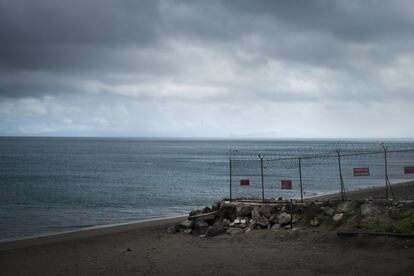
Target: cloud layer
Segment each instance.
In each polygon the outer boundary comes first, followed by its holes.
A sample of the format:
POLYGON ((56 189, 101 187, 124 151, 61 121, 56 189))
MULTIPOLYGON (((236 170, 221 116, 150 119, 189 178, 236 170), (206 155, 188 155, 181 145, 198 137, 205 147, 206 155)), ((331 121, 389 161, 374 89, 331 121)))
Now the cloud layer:
POLYGON ((246 1, 184 1, 138 1, 80 0, 68 1, 26 0, 14 1, 0 0, 0 35, 3 39, 0 45, 0 135, 184 136, 213 137, 414 137, 414 131, 405 126, 410 123, 414 106, 414 35, 414 4, 410 1, 246 1))

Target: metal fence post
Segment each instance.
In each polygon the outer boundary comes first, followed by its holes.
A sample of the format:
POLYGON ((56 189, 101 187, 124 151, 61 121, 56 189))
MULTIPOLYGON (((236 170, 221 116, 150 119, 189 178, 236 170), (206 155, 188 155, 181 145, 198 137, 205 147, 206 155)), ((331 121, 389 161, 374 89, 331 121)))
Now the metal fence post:
POLYGON ((299 173, 300 185, 301 201, 303 204, 303 189, 302 174, 302 170, 301 157, 298 158, 299 164, 299 173))
POLYGON ((262 201, 264 204, 265 199, 264 198, 264 173, 263 160, 263 156, 259 155, 257 156, 260 158, 261 170, 261 178, 262 194, 262 201))
POLYGON ((232 160, 230 157, 229 162, 229 193, 230 203, 232 200, 232 160))
POLYGON ((342 172, 341 159, 340 151, 338 150, 337 149, 338 163, 339 173, 340 179, 341 195, 342 201, 346 200, 344 184, 342 172))
POLYGON ((388 171, 388 165, 387 150, 387 146, 384 144, 382 144, 384 151, 384 162, 385 176, 385 180, 386 198, 388 201, 389 197, 389 193, 390 191, 392 196, 394 199, 394 195, 391 186, 391 184, 389 180, 388 171))

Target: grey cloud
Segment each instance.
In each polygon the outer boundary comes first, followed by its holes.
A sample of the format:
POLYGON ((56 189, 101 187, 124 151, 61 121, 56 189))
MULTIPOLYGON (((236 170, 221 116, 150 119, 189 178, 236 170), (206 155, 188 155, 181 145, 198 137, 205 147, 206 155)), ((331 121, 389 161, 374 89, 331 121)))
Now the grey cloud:
MULTIPOLYGON (((410 84, 403 87, 380 87, 385 84, 379 81, 379 72, 382 68, 389 67, 400 70, 395 64, 395 59, 405 55, 412 59, 414 17, 412 13, 413 4, 409 1, 332 1, 326 0, 304 1, 217 1, 131 1, 90 0, 62 1, 14 1, 0 0, 0 36, 4 38, 0 46, 0 95, 11 97, 41 97, 48 95, 95 92, 111 93, 111 88, 123 85, 168 84, 190 84, 221 89, 227 93, 205 97, 218 101, 236 98, 240 101, 250 101, 255 98, 278 102, 314 102, 326 99, 342 101, 352 93, 361 94, 363 98, 385 100, 391 95, 398 99, 412 99, 409 93, 410 84), (269 87, 267 83, 239 78, 218 81, 208 77, 209 72, 197 72, 205 61, 198 56, 190 57, 191 49, 202 49, 217 53, 209 66, 225 58, 235 71, 248 66, 243 77, 247 78, 273 61, 281 62, 287 71, 292 69, 306 73, 313 67, 330 72, 333 92, 325 89, 315 94, 297 90, 294 95, 284 87, 269 87)), ((145 99, 160 99, 160 95, 144 91, 145 99)), ((328 81, 317 76, 309 76, 319 82, 328 81)), ((217 75, 221 74, 220 70, 227 70, 217 67, 217 75)), ((192 95, 181 98, 190 99, 192 95)))

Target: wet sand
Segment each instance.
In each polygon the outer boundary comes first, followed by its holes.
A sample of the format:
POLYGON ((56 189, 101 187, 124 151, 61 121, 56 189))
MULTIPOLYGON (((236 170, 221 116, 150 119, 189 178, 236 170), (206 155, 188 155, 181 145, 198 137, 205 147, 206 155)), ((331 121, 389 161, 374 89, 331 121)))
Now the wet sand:
MULTIPOLYGON (((256 230, 249 233, 234 236, 222 235, 211 238, 204 238, 182 234, 167 234, 166 230, 167 226, 183 218, 173 219, 87 230, 40 238, 0 244, 0 275, 7 275, 335 275, 413 275, 414 267, 414 240, 385 237, 338 237, 335 232, 317 228, 311 228, 303 230, 273 232, 266 230, 256 230)), ((402 188, 406 197, 413 197, 414 183, 392 187, 396 194, 402 188)), ((354 196, 372 197, 376 193, 375 188, 354 192, 354 196)))

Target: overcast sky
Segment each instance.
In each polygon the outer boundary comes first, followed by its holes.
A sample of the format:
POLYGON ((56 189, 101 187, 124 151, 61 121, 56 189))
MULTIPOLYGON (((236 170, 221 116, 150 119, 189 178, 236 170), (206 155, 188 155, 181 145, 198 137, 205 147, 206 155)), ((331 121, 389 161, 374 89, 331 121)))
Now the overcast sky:
POLYGON ((330 0, 277 1, 223 0, 196 1, 46 0, 0 0, 0 135, 183 137, 314 138, 379 138, 414 137, 414 1, 330 0))

